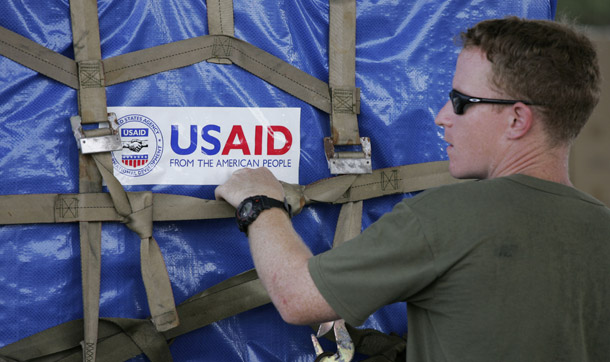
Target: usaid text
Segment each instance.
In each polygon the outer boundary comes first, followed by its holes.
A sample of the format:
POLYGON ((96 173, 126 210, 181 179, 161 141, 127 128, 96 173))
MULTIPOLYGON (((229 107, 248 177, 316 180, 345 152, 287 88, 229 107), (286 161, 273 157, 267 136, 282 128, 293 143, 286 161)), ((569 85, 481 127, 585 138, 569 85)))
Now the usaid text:
POLYGON ((190 155, 198 151, 202 154, 209 155, 225 155, 244 156, 255 155, 280 156, 285 154, 291 149, 293 138, 291 131, 286 127, 279 125, 264 126, 260 125, 255 126, 254 133, 247 137, 241 125, 233 125, 228 131, 219 125, 213 124, 208 124, 201 127, 197 125, 190 125, 188 132, 181 133, 181 125, 171 125, 170 145, 173 152, 177 155, 190 155))

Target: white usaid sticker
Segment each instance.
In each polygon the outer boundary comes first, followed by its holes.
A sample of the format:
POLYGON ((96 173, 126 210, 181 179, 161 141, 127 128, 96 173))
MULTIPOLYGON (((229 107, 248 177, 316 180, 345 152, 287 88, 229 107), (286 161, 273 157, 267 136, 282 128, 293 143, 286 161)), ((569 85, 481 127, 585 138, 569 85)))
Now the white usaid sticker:
POLYGON ((112 153, 115 177, 124 185, 164 184, 169 185, 217 185, 225 182, 234 171, 243 168, 268 167, 279 180, 291 183, 298 183, 300 147, 300 108, 248 108, 226 107, 109 107, 109 111, 117 114, 123 149, 112 153))

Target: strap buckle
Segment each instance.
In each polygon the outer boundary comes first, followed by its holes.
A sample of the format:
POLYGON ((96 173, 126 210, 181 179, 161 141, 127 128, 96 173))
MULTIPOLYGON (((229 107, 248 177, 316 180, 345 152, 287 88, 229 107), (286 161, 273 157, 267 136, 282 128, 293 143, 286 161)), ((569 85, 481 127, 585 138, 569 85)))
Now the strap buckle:
POLYGON ((371 152, 370 138, 366 137, 360 137, 360 143, 361 151, 352 151, 336 152, 332 138, 328 137, 324 137, 324 147, 329 168, 331 174, 359 174, 372 173, 371 152))
POLYGON ((88 137, 82 127, 81 122, 81 117, 77 115, 70 118, 72 129, 79 149, 81 150, 82 154, 88 154, 106 152, 117 151, 123 148, 120 136, 118 130, 119 126, 116 114, 114 113, 108 113, 108 118, 107 122, 100 122, 98 129, 87 131, 92 133, 92 135, 88 137))
POLYGON ((311 337, 315 352, 317 357, 314 362, 350 362, 355 354, 355 346, 347 330, 344 320, 341 319, 333 322, 328 322, 321 325, 316 338, 312 333, 311 337), (317 338, 328 332, 331 328, 334 329, 335 338, 337 345, 337 351, 334 355, 332 352, 325 352, 322 348, 317 338))

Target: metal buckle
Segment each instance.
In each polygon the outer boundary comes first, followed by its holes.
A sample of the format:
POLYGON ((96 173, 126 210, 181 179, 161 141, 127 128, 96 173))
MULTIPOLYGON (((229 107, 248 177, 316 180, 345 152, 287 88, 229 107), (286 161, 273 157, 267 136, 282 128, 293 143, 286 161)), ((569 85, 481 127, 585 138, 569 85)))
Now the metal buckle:
POLYGON ((328 322, 321 325, 316 338, 312 333, 311 337, 316 356, 315 362, 350 362, 355 354, 355 346, 347 330, 344 320, 341 319, 333 322, 328 322), (334 355, 332 352, 325 352, 322 348, 317 338, 327 333, 331 328, 334 329, 335 338, 337 345, 337 351, 334 355))
POLYGON ((329 168, 331 174, 359 174, 372 173, 371 150, 370 139, 367 137, 360 137, 361 152, 336 152, 332 139, 329 137, 324 137, 324 147, 329 168))
POLYGON ((74 116, 70 118, 72 129, 79 149, 81 149, 82 154, 89 154, 122 150, 122 144, 118 129, 119 125, 118 124, 116 113, 108 113, 108 122, 99 122, 100 129, 108 128, 109 135, 86 137, 81 124, 81 116, 74 116))

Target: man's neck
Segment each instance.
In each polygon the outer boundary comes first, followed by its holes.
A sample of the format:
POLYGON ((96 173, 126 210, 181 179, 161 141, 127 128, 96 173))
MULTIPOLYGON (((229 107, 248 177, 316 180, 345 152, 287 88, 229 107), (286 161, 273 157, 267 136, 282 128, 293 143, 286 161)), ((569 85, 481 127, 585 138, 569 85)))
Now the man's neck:
POLYGON ((500 162, 491 169, 489 174, 489 178, 493 178, 517 174, 521 174, 566 185, 572 187, 573 186, 569 178, 568 165, 570 147, 566 145, 551 148, 543 146, 531 146, 528 148, 516 148, 515 152, 508 151, 502 158, 500 162))

